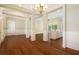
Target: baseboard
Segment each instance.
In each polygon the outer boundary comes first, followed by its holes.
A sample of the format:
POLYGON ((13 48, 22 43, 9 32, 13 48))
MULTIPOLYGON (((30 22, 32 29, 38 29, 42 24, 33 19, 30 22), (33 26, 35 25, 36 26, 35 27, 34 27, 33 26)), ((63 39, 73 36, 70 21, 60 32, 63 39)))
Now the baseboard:
POLYGON ((67 48, 66 46, 65 51, 70 53, 74 55, 77 54, 75 55, 79 55, 79 51, 76 50, 68 47, 67 48))
POLYGON ((24 34, 7 34, 6 36, 18 35, 27 35, 23 33, 24 34))

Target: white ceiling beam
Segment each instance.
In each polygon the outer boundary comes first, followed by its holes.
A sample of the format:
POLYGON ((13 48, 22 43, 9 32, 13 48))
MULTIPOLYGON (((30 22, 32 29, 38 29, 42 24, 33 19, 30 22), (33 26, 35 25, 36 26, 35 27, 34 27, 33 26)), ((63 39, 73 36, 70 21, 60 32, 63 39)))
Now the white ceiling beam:
POLYGON ((0 4, 0 7, 3 7, 12 9, 22 12, 30 14, 38 15, 39 16, 36 12, 32 12, 32 11, 26 8, 21 7, 14 4, 0 4))

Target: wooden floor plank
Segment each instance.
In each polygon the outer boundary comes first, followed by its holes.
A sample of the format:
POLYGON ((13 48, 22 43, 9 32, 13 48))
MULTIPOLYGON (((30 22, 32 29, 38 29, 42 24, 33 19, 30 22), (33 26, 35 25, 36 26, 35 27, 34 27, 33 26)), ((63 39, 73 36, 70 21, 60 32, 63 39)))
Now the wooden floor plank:
POLYGON ((2 44, 1 43, 0 50, 0 54, 3 55, 66 55, 75 54, 79 54, 79 52, 78 51, 74 51, 74 50, 68 48, 64 49, 62 47, 62 38, 60 38, 56 40, 51 40, 51 44, 49 46, 48 42, 46 42, 42 41, 42 37, 44 36, 40 36, 40 39, 38 34, 38 38, 36 38, 37 40, 32 42, 32 40, 31 42, 29 38, 25 38, 27 37, 24 35, 15 35, 13 36, 7 36, 2 44))

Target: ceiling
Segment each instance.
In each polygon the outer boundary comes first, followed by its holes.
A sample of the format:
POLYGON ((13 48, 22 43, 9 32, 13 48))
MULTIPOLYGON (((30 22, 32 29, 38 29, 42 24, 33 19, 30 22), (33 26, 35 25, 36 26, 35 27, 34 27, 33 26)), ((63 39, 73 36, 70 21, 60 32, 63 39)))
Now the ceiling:
MULTIPOLYGON (((20 7, 22 7, 27 9, 38 14, 39 14, 38 11, 35 10, 35 8, 36 4, 16 4, 20 7)), ((62 6, 62 4, 45 4, 47 7, 46 12, 47 10, 47 13, 56 9, 62 6)))
MULTIPOLYGON (((36 18, 40 17, 41 16, 38 11, 35 10, 35 8, 36 4, 0 4, 0 6, 13 9, 24 12, 24 13, 33 14, 34 14, 36 18)), ((47 6, 46 12, 48 13, 59 8, 63 6, 62 4, 43 4, 47 6)))

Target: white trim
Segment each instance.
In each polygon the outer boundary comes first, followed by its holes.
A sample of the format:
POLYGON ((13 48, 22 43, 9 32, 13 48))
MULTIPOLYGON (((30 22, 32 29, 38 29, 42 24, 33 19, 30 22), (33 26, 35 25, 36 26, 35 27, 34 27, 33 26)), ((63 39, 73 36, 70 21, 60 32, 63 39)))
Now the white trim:
POLYGON ((62 47, 65 48, 66 48, 66 8, 65 7, 67 6, 63 5, 63 22, 62 20, 63 26, 63 42, 62 47))

